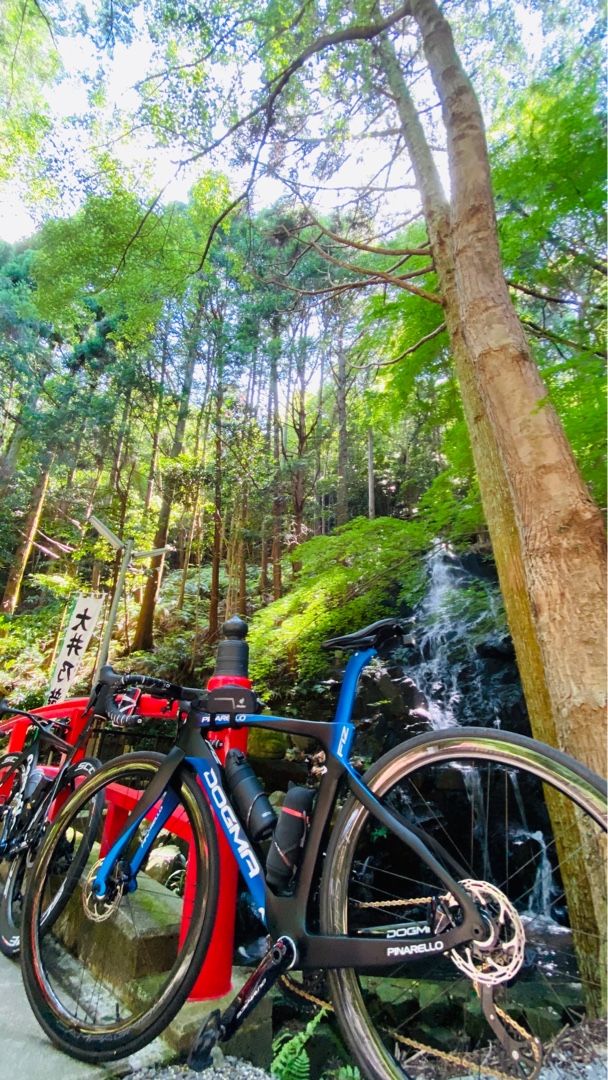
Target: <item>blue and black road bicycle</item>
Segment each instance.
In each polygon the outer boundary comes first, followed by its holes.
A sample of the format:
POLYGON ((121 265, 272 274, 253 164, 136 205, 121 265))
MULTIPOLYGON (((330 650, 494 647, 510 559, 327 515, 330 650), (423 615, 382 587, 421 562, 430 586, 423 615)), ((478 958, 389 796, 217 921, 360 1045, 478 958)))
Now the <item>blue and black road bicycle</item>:
MULTIPOLYGON (((492 729, 451 727, 414 737, 389 751, 361 776, 351 762, 356 730, 351 718, 359 677, 376 654, 400 642, 403 624, 386 618, 359 631, 327 642, 328 648, 351 651, 333 723, 262 715, 254 693, 237 682, 205 694, 147 678, 146 689, 180 702, 177 740, 167 756, 139 751, 108 763, 68 801, 44 841, 26 900, 23 963, 27 993, 38 1020, 55 1044, 83 1061, 96 1062, 129 1055, 159 1034, 181 1008, 201 968, 216 917, 219 872, 216 827, 225 833, 268 938, 268 952, 224 1014, 213 1013, 192 1049, 192 1065, 206 1067, 216 1041, 227 1041, 280 975, 306 998, 306 972, 324 971, 343 1040, 365 1078, 485 1076, 536 1078, 546 1059, 560 1060, 603 1029, 605 1014, 605 873, 606 785, 580 764, 533 739, 492 729), (225 729, 258 726, 316 740, 325 756, 321 779, 287 793, 278 821, 242 757, 221 765, 216 750, 225 729), (79 837, 91 802, 103 792, 105 810, 85 867, 60 918, 47 930, 42 920, 57 884, 52 871, 55 854, 66 836, 79 837), (181 896, 160 884, 154 869, 165 842, 190 845, 186 887, 181 896)), ((246 673, 245 624, 231 620, 221 647, 242 658, 233 673, 246 673)), ((116 696, 142 678, 105 673, 106 684, 116 696)))

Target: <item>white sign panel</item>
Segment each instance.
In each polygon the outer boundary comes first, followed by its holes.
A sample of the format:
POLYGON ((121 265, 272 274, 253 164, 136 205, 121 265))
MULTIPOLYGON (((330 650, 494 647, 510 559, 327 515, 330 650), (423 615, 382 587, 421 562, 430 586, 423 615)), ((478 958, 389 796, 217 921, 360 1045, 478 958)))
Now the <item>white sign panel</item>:
POLYGON ((75 679, 83 656, 89 643, 100 614, 104 597, 90 597, 78 596, 72 608, 64 641, 55 666, 47 702, 53 703, 64 699, 75 679))

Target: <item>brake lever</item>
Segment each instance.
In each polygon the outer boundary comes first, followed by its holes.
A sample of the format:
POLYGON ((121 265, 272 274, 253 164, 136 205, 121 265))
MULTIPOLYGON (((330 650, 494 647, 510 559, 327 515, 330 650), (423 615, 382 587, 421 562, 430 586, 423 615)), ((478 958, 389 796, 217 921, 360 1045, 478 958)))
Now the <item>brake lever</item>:
POLYGON ((116 714, 110 717, 110 725, 113 730, 124 731, 132 727, 136 727, 143 724, 143 717, 139 715, 121 716, 120 714, 116 714))

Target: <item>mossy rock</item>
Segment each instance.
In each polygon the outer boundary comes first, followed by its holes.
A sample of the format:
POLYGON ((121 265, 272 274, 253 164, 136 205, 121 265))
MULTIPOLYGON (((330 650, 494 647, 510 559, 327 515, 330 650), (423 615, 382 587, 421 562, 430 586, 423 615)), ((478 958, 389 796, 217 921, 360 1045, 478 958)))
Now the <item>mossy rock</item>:
POLYGON ((253 728, 249 731, 248 740, 248 754, 254 758, 279 759, 283 758, 289 745, 289 741, 288 736, 283 733, 259 728, 253 728))

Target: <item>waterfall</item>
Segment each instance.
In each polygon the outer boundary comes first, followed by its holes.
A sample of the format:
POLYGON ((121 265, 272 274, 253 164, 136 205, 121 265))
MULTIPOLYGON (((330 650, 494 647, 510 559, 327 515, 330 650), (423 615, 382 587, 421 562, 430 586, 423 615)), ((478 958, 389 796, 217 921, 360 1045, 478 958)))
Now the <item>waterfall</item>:
POLYGON ((453 621, 446 619, 450 595, 454 587, 455 570, 448 547, 435 547, 427 561, 429 584, 427 592, 416 611, 416 619, 422 630, 419 645, 421 660, 415 671, 415 682, 427 700, 427 706, 432 728, 445 728, 457 723, 453 710, 460 697, 454 670, 449 663, 449 646, 455 634, 453 621))
POLYGON ((507 773, 513 791, 513 795, 519 812, 522 824, 525 830, 528 830, 527 816, 519 784, 519 776, 516 770, 512 769, 507 769, 507 773))
POLYGON ((460 765, 459 768, 462 774, 464 783, 469 799, 469 804, 473 809, 473 830, 475 835, 481 839, 482 847, 482 865, 477 871, 483 879, 491 879, 492 875, 489 850, 489 833, 487 828, 486 811, 482 788, 481 778, 477 767, 466 765, 460 765))
POLYGON ((512 834, 516 845, 526 844, 532 841, 538 846, 538 854, 535 860, 536 870, 533 884, 529 894, 526 911, 521 914, 544 921, 553 923, 552 910, 552 903, 557 891, 553 879, 553 869, 548 854, 547 841, 542 831, 538 830, 531 832, 526 829, 521 829, 512 834))
POLYGON ((428 585, 424 596, 415 609, 415 648, 409 655, 405 671, 425 698, 425 710, 432 728, 437 729, 463 724, 500 727, 506 719, 506 727, 520 727, 519 718, 523 714, 521 689, 506 626, 501 597, 491 562, 474 555, 459 555, 447 544, 435 543, 426 561, 428 585))

